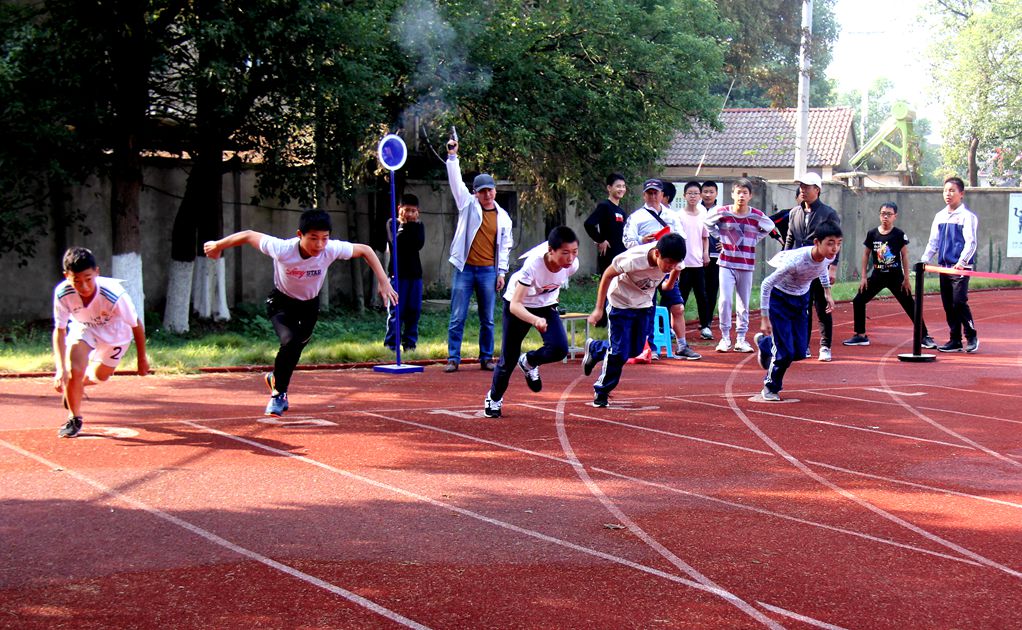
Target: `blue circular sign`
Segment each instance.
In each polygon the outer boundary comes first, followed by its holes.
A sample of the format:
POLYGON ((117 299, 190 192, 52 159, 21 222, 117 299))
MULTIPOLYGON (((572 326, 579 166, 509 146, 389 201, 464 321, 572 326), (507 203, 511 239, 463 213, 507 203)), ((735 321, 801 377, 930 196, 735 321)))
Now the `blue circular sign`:
POLYGON ((403 140, 398 136, 394 134, 388 134, 382 138, 378 146, 378 156, 380 161, 384 167, 391 171, 395 171, 401 168, 404 164, 407 158, 407 149, 403 140))

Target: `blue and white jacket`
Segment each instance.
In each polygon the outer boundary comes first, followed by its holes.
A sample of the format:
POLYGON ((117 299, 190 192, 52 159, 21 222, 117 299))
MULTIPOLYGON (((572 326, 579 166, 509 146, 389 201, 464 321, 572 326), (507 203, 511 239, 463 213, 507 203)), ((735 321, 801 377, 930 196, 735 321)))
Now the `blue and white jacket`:
MULTIPOLYGON (((462 179, 459 160, 456 156, 449 156, 446 165, 449 183, 458 213, 457 227, 451 244, 449 262, 455 266, 459 271, 463 271, 473 241, 483 221, 483 209, 462 179)), ((509 255, 513 245, 512 222, 508 213, 495 202, 498 219, 494 258, 497 263, 497 272, 505 275, 509 268, 509 255)))
POLYGON ((936 214, 933 220, 927 245, 920 261, 929 264, 934 254, 937 254, 937 264, 946 267, 952 267, 959 264, 965 268, 973 268, 977 246, 978 218, 963 204, 953 211, 947 206, 936 214))

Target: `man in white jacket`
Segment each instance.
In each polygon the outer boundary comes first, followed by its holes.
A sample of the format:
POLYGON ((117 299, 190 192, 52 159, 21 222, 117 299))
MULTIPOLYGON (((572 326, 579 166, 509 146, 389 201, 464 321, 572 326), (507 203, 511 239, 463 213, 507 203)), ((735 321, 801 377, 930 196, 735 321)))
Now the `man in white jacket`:
POLYGON ((513 243, 512 222, 507 212, 495 202, 495 180, 488 174, 480 174, 473 180, 473 192, 469 191, 462 178, 458 156, 458 141, 452 140, 447 144, 448 152, 447 169, 450 186, 458 212, 458 220, 451 246, 449 262, 456 268, 452 277, 451 310, 448 334, 448 359, 444 372, 457 372, 461 359, 461 347, 471 294, 476 294, 480 322, 479 345, 480 368, 491 372, 494 368, 494 310, 497 293, 503 290, 509 265, 509 256, 513 243))

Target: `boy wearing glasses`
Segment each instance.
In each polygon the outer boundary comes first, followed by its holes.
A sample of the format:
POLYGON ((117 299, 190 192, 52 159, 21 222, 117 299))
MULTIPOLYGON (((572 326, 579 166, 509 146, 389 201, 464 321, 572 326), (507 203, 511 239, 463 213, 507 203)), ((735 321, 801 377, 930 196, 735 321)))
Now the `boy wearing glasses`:
MULTIPOLYGON (((908 273, 908 236, 894 225, 898 211, 897 205, 892 201, 883 204, 880 209, 880 225, 869 231, 863 243, 864 247, 860 264, 860 284, 858 293, 853 300, 854 322, 854 335, 842 343, 846 346, 867 346, 871 343, 866 333, 866 304, 884 289, 888 289, 914 323, 914 306, 908 273), (873 265, 872 273, 867 277, 867 265, 870 260, 873 265)), ((936 342, 928 335, 925 323, 922 323, 922 348, 936 348, 936 342)))

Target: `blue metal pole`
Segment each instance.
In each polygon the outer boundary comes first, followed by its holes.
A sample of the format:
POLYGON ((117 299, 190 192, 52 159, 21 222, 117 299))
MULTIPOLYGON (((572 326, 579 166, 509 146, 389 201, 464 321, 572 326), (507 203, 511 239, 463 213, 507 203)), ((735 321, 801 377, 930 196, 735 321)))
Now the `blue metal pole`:
MULTIPOLYGON (((398 222, 396 214, 395 171, 390 171, 390 182, 392 226, 391 235, 391 261, 393 272, 395 290, 396 292, 399 285, 397 243, 398 222)), ((401 365, 402 334, 399 304, 390 306, 394 309, 395 325, 395 338, 396 364, 401 365)))

